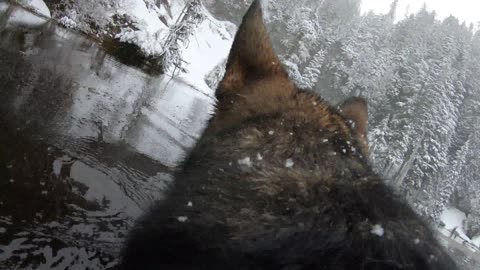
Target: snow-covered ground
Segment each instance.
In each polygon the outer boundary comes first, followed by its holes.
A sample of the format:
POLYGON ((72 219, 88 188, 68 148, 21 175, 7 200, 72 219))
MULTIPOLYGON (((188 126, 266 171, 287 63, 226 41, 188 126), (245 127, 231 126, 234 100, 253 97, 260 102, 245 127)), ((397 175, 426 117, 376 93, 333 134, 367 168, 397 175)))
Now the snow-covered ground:
MULTIPOLYGON (((169 32, 169 28, 160 18, 164 19, 168 25, 174 24, 183 11, 185 4, 189 1, 169 1, 171 4, 169 12, 162 6, 158 9, 153 3, 145 4, 153 1, 133 0, 120 0, 118 6, 120 7, 116 10, 116 14, 125 15, 132 18, 136 29, 128 28, 123 28, 120 33, 115 36, 123 42, 130 42, 139 46, 145 54, 151 56, 160 55, 164 50, 164 42, 169 32)), ((186 76, 181 76, 191 81, 203 81, 205 74, 212 70, 221 60, 227 56, 236 28, 232 23, 218 21, 204 8, 206 19, 198 27, 195 32, 185 44, 182 56, 183 60, 189 63, 189 74, 186 76)))
POLYGON ((463 224, 466 218, 466 214, 461 211, 455 208, 446 208, 442 213, 440 217, 441 222, 445 225, 444 229, 451 231, 456 228, 456 232, 463 237, 467 237, 463 229, 463 224))
POLYGON ((227 58, 236 30, 236 26, 229 22, 222 22, 215 19, 208 13, 207 18, 198 27, 188 43, 182 50, 182 55, 187 64, 185 65, 186 73, 178 74, 180 78, 195 86, 202 91, 210 95, 214 96, 214 91, 208 87, 205 81, 206 76, 220 63, 227 58))
MULTIPOLYGON (((51 16, 50 12, 48 8, 42 0, 20 0, 19 4, 29 10, 31 10, 37 13, 37 15, 32 15, 29 11, 22 9, 16 9, 11 13, 7 22, 7 26, 14 26, 18 25, 31 27, 35 27, 40 26, 46 23, 51 16)), ((5 3, 0 3, 0 14, 1 14, 7 11, 8 5, 5 3)))
POLYGON ((480 248, 480 235, 478 236, 473 237, 471 242, 476 246, 480 248))
POLYGON ((439 228, 439 231, 446 236, 450 237, 454 229, 456 235, 452 238, 457 242, 462 243, 465 241, 479 248, 480 240, 480 236, 470 239, 466 234, 464 228, 464 223, 467 217, 465 213, 455 208, 446 208, 442 213, 440 217, 440 221, 444 224, 444 227, 439 228))
POLYGON ((8 4, 3 2, 0 2, 0 15, 1 15, 7 10, 8 6, 8 4))
MULTIPOLYGON (((160 17, 165 18, 170 24, 173 20, 164 7, 158 8, 153 4, 148 7, 146 6, 145 1, 133 0, 122 0, 118 2, 118 9, 110 16, 119 15, 125 15, 132 19, 132 21, 136 29, 133 29, 129 27, 123 28, 121 30, 115 37, 124 42, 134 43, 139 46, 146 55, 152 56, 162 54, 164 47, 164 42, 169 32, 168 27, 158 18, 160 17)), ((176 4, 172 7, 174 16, 178 16, 181 11, 181 6, 174 2, 176 4)))
MULTIPOLYGON (((85 1, 73 1, 68 9, 53 10, 52 15, 60 24, 101 38, 109 37, 120 41, 137 45, 144 55, 155 57, 163 54, 167 48, 165 43, 170 32, 170 27, 175 24, 184 10, 187 1, 169 1, 170 5, 156 5, 154 0, 104 0, 96 1, 89 0, 85 1)), ((185 60, 190 63, 196 62, 191 60, 201 60, 203 72, 207 72, 219 61, 218 57, 225 57, 231 42, 232 33, 236 32, 232 23, 216 21, 205 9, 206 21, 197 28, 194 35, 184 45, 189 48, 184 51, 185 60), (197 45, 198 49, 191 49, 197 45), (202 59, 198 58, 201 52, 202 59), (197 56, 192 59, 192 54, 197 56), (208 40, 209 44, 204 43, 208 40)), ((34 1, 44 3, 39 0, 34 1)))
POLYGON ((51 14, 49 9, 43 0, 17 0, 17 2, 26 7, 28 7, 30 8, 39 14, 46 17, 51 17, 51 14))
MULTIPOLYGON (((166 39, 169 34, 170 26, 174 25, 184 9, 186 1, 170 1, 170 6, 161 5, 157 6, 153 0, 105 0, 95 1, 91 0, 81 1, 72 1, 64 9, 50 11, 43 0, 17 0, 19 4, 47 18, 53 18, 68 28, 72 28, 86 33, 95 35, 100 38, 111 37, 123 42, 135 44, 140 48, 142 53, 147 56, 157 56, 164 53, 166 39)), ((207 13, 207 23, 201 25, 197 30, 197 40, 189 40, 186 45, 194 44, 190 41, 198 42, 198 45, 204 43, 202 37, 206 37, 210 41, 209 48, 214 49, 217 55, 223 55, 229 48, 228 41, 231 37, 231 33, 226 34, 226 24, 232 30, 232 26, 225 22, 219 22, 207 13)), ((16 11, 22 14, 15 15, 15 21, 24 23, 30 20, 32 24, 39 24, 39 21, 31 21, 33 18, 23 11, 16 11)), ((207 57, 211 55, 202 50, 204 58, 202 62, 208 64, 219 59, 207 57)), ((0 3, 0 12, 6 9, 6 4, 0 3)), ((203 70, 209 70, 206 66, 203 70)))

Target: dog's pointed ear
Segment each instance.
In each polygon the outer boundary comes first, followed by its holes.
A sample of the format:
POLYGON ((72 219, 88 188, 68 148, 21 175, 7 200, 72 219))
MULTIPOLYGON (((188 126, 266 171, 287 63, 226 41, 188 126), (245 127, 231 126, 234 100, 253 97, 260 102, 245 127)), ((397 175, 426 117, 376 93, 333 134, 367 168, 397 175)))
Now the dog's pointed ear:
POLYGON ((262 8, 259 0, 255 0, 245 15, 235 37, 228 59, 224 76, 217 90, 217 94, 243 89, 246 84, 251 80, 259 79, 270 76, 279 76, 288 77, 275 52, 269 38, 263 19, 262 8))
POLYGON ((360 97, 351 97, 338 106, 338 108, 342 116, 343 116, 350 122, 353 129, 361 135, 366 136, 368 125, 368 107, 367 103, 365 99, 360 97))

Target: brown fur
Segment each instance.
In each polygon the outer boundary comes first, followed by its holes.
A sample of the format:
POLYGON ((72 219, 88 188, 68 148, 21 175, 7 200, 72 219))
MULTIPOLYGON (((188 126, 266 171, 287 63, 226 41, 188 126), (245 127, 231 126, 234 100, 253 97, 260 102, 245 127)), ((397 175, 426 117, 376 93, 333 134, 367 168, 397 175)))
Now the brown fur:
POLYGON ((349 99, 336 109, 311 93, 297 89, 289 79, 273 50, 264 26, 259 3, 255 1, 245 16, 232 46, 225 75, 217 91, 218 104, 216 112, 204 134, 176 177, 176 182, 166 201, 158 203, 139 221, 130 235, 123 254, 123 268, 128 269, 382 269, 455 269, 455 265, 438 244, 428 226, 406 205, 389 190, 372 170, 367 158, 368 149, 365 137, 367 127, 368 111, 366 102, 360 98, 349 99), (381 226, 385 234, 371 233, 376 226, 381 226))

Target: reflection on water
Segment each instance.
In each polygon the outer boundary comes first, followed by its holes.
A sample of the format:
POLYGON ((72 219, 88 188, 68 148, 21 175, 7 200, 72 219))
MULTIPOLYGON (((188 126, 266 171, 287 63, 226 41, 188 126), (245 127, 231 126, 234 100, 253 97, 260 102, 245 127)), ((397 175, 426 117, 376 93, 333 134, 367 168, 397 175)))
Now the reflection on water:
POLYGON ((59 27, 41 18, 36 18, 17 8, 0 3, 0 175, 0 269, 108 269, 114 266, 122 240, 134 220, 153 200, 158 199, 171 181, 171 172, 199 136, 212 109, 213 97, 175 78, 149 76, 140 70, 121 65, 88 39, 59 27), (30 21, 24 25, 25 18, 30 21))

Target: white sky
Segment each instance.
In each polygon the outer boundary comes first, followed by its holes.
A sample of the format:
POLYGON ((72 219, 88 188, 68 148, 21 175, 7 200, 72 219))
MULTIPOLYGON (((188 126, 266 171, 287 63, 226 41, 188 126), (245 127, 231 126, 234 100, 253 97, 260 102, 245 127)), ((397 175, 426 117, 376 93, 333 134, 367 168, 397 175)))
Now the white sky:
MULTIPOLYGON (((438 19, 442 19, 451 15, 453 15, 462 21, 466 21, 468 23, 472 23, 476 26, 480 19, 480 0, 399 0, 399 6, 397 12, 397 20, 404 18, 408 9, 408 14, 416 12, 426 3, 428 11, 435 10, 438 19)), ((393 0, 362 0, 362 13, 365 13, 371 10, 377 13, 387 13, 393 0)))

